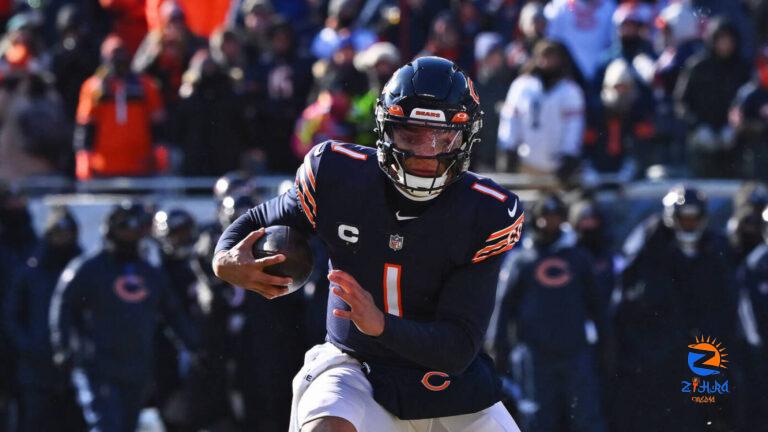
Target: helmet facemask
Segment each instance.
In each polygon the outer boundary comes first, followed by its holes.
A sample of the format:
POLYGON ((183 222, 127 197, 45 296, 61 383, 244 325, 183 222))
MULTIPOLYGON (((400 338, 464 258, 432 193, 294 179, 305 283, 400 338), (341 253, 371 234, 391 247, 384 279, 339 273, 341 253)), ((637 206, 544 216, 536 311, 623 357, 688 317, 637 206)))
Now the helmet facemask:
POLYGON ((437 121, 417 120, 393 116, 378 107, 377 118, 379 137, 377 143, 379 165, 398 189, 410 199, 418 201, 424 201, 434 198, 468 169, 472 146, 480 139, 474 137, 480 128, 480 120, 471 123, 449 123, 437 121))

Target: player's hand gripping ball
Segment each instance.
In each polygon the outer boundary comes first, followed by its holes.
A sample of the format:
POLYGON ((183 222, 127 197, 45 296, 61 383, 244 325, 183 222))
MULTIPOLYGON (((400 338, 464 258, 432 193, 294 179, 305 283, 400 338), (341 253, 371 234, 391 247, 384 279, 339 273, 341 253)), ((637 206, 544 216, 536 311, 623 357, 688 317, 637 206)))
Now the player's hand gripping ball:
POLYGON ((296 291, 307 282, 313 270, 314 256, 307 237, 299 231, 286 226, 278 225, 267 227, 263 236, 253 244, 252 252, 255 259, 263 258, 274 255, 281 254, 286 257, 285 261, 264 268, 264 272, 270 275, 290 278, 294 281, 287 287, 290 292, 296 291))

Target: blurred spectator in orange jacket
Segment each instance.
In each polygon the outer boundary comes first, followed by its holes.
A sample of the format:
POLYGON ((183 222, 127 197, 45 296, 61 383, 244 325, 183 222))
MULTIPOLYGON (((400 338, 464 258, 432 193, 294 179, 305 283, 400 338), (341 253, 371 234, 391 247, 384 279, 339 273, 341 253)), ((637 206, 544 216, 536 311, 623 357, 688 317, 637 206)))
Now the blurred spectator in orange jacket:
POLYGON ((165 116, 160 91, 152 79, 145 75, 130 72, 130 56, 124 41, 118 35, 111 35, 102 43, 101 52, 103 63, 99 70, 82 85, 77 113, 77 126, 75 135, 76 163, 76 173, 79 180, 93 177, 125 175, 130 176, 152 175, 165 167, 164 148, 152 146, 161 139, 161 125, 165 116))
MULTIPOLYGON (((222 26, 225 22, 232 6, 233 0, 177 0, 175 3, 183 10, 189 29, 198 36, 208 38, 216 30, 222 26)), ((164 3, 174 3, 174 0, 146 0, 146 17, 150 31, 161 27, 163 22, 161 10, 164 3)))
POLYGON ((100 5, 108 12, 113 19, 112 32, 121 37, 127 49, 131 55, 135 52, 146 34, 148 30, 145 9, 145 0, 99 0, 100 5))

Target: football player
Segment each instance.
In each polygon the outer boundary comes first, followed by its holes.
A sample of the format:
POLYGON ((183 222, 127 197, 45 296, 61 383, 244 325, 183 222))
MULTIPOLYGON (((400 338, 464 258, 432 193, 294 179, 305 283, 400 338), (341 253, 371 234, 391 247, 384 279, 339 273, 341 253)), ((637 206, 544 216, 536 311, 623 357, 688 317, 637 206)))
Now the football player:
POLYGON ((440 423, 446 431, 519 431, 513 419, 500 402, 499 383, 491 359, 479 351, 494 306, 496 282, 502 254, 518 242, 524 217, 518 197, 490 180, 467 171, 471 152, 483 123, 479 100, 469 77, 448 60, 436 57, 422 57, 397 70, 378 99, 376 110, 377 149, 331 141, 312 147, 297 173, 293 189, 254 208, 231 224, 219 240, 212 265, 218 277, 272 299, 287 293, 289 278, 270 276, 263 269, 286 259, 281 255, 255 260, 250 249, 268 225, 286 225, 318 236, 326 244, 330 257, 330 289, 327 312, 327 342, 311 349, 294 381, 291 421, 292 431, 371 431, 428 430, 440 423))

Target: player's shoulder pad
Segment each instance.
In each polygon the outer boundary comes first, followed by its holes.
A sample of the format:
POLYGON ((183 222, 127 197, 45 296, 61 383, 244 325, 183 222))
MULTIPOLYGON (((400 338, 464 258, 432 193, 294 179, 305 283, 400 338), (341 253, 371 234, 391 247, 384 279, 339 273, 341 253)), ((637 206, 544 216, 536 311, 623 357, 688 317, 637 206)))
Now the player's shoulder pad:
POLYGON ((326 185, 333 182, 335 176, 348 174, 347 166, 351 163, 355 164, 376 159, 375 150, 367 147, 335 141, 326 141, 316 145, 305 155, 304 160, 297 172, 295 180, 297 195, 301 208, 312 226, 316 227, 318 189, 321 179, 326 185))
POLYGON ((470 191, 476 195, 475 202, 478 217, 477 228, 482 238, 480 246, 474 253, 471 259, 471 263, 479 263, 489 258, 503 253, 513 248, 520 239, 523 223, 525 219, 523 205, 518 196, 510 191, 489 179, 468 173, 471 177, 469 184, 470 191))

